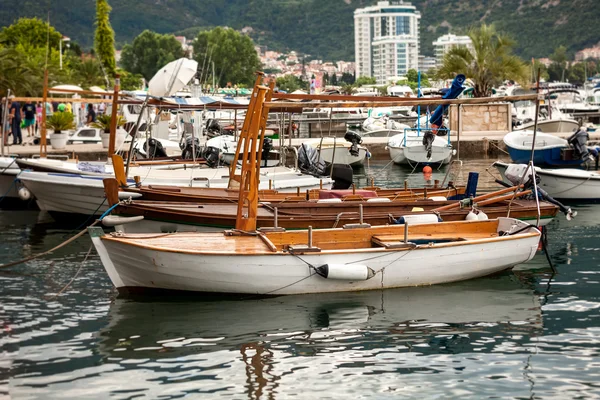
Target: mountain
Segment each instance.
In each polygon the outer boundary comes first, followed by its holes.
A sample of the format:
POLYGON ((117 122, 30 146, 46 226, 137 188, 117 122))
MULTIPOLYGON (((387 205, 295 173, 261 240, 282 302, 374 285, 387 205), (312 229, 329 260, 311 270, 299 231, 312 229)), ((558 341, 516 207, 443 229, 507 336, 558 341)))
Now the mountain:
MULTIPOLYGON (((353 10, 376 2, 366 0, 108 0, 112 7, 111 20, 118 46, 128 42, 146 28, 162 33, 184 32, 189 35, 209 27, 220 25, 240 29, 251 26, 251 36, 258 43, 275 50, 295 50, 326 60, 354 60, 353 10)), ((432 55, 432 41, 446 33, 464 34, 470 26, 483 22, 495 24, 499 30, 509 33, 517 43, 516 52, 525 59, 533 57, 547 57, 558 46, 565 45, 570 53, 598 43, 597 22, 600 18, 600 8, 595 0, 412 0, 413 4, 421 11, 421 54, 432 55)), ((0 26, 9 25, 21 16, 46 18, 49 10, 51 24, 87 49, 93 45, 95 2, 91 0, 22 0, 17 3, 7 2, 0 3, 0 26)))

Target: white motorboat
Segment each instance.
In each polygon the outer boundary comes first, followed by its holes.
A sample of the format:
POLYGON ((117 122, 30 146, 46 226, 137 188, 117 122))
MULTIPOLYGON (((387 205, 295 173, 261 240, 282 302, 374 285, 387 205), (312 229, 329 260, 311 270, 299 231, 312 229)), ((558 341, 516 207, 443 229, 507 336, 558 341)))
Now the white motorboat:
MULTIPOLYGON (((328 163, 343 164, 354 166, 358 166, 363 165, 368 153, 368 149, 360 144, 363 140, 358 135, 357 144, 340 138, 332 138, 312 139, 304 141, 303 144, 309 146, 318 151, 320 155, 320 159, 328 163)), ((350 130, 346 135, 351 134, 355 134, 350 130)))
POLYGON ((384 114, 380 116, 371 116, 364 121, 362 125, 363 132, 363 137, 389 137, 404 132, 404 129, 411 128, 408 125, 400 123, 389 118, 387 114, 384 114))
MULTIPOLYGON (((233 161, 237 150, 238 142, 233 136, 227 135, 221 135, 209 139, 206 143, 206 148, 212 147, 219 150, 219 158, 224 164, 230 165, 233 161)), ((274 167, 280 164, 279 152, 275 150, 269 149, 267 158, 263 154, 261 167, 274 167)))
MULTIPOLYGON (((539 120, 537 126, 538 132, 551 133, 568 133, 576 131, 579 127, 579 122, 572 119, 561 118, 559 119, 549 119, 539 120)), ((532 130, 535 125, 535 121, 526 123, 517 127, 518 130, 532 130)))
POLYGON ((455 152, 447 138, 441 136, 433 135, 433 140, 431 144, 430 153, 424 141, 424 137, 426 130, 421 129, 419 134, 419 129, 406 129, 403 133, 395 135, 389 138, 387 146, 390 156, 394 163, 404 165, 412 165, 420 163, 427 164, 448 164, 455 152))
POLYGON ((372 290, 376 289, 437 284, 470 279, 491 274, 530 260, 536 253, 540 232, 534 227, 515 219, 500 218, 495 220, 453 222, 410 225, 404 238, 404 225, 348 229, 329 229, 313 231, 268 232, 255 235, 230 235, 226 233, 177 233, 160 235, 152 234, 105 234, 100 227, 89 228, 94 245, 111 280, 117 289, 138 288, 154 288, 206 292, 262 294, 277 295, 372 290))
MULTIPOLYGON (((52 213, 99 215, 108 209, 102 180, 108 175, 83 175, 24 171, 19 175, 19 179, 35 198, 40 209, 52 213)), ((153 171, 147 168, 146 176, 141 174, 142 182, 146 185, 196 187, 227 188, 229 181, 229 170, 225 168, 205 168, 201 170, 171 170, 165 169, 153 171), (211 173, 212 177, 202 176, 199 172, 211 173)), ((330 188, 332 181, 329 177, 318 178, 310 175, 300 173, 292 169, 283 167, 275 167, 261 170, 260 181, 260 188, 264 190, 271 189, 283 192, 295 192, 299 190, 303 192, 310 189, 330 188)), ((129 184, 136 184, 132 179, 129 184)))
MULTIPOLYGON (((546 191, 549 195, 556 199, 563 200, 596 201, 600 200, 600 174, 596 171, 588 171, 580 169, 569 168, 553 169, 543 169, 535 166, 536 175, 540 177, 539 187, 546 191)), ((501 174, 504 181, 510 183, 506 176, 507 169, 511 166, 518 166, 522 177, 527 166, 523 164, 510 164, 497 161, 493 164, 501 174)))

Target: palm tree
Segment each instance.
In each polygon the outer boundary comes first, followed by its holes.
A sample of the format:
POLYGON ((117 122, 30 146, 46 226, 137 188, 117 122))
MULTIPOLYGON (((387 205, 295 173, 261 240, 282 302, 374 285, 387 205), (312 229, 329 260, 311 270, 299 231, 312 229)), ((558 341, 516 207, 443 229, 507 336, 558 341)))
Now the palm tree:
POLYGON ((508 79, 526 83, 528 78, 528 70, 525 64, 516 56, 512 54, 513 41, 507 36, 497 32, 493 25, 484 24, 479 27, 471 28, 468 34, 472 41, 473 48, 459 47, 452 48, 444 57, 442 65, 436 74, 439 79, 452 79, 460 72, 473 81, 474 97, 485 97, 491 95, 493 87, 508 79))
POLYGON ((25 63, 24 58, 21 53, 12 48, 4 48, 0 50, 0 93, 5 94, 9 88, 13 94, 27 94, 32 88, 34 84, 32 81, 31 77, 33 73, 25 63))

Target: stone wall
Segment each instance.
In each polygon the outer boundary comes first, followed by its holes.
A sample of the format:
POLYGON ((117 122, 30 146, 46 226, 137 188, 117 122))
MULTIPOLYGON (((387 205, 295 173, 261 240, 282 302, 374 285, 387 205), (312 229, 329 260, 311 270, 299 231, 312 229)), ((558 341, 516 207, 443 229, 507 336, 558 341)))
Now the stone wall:
MULTIPOLYGON (((512 126, 511 103, 494 103, 492 104, 466 104, 462 105, 461 117, 462 133, 475 132, 507 132, 512 130, 512 126)), ((449 125, 453 135, 458 131, 457 105, 451 105, 449 113, 449 125)))

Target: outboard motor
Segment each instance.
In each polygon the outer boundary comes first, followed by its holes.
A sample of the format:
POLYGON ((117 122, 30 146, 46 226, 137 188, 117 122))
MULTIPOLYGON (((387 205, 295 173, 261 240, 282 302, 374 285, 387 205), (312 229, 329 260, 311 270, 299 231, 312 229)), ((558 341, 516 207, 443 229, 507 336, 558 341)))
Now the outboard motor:
MULTIPOLYGON (((523 181, 525 190, 534 190, 533 179, 533 171, 527 168, 527 164, 510 164, 505 171, 505 176, 510 183, 515 186, 519 184, 527 169, 527 175, 523 181)), ((567 220, 570 220, 576 216, 577 212, 572 210, 571 208, 564 205, 552 197, 544 190, 539 185, 541 180, 539 175, 536 174, 535 177, 539 200, 544 200, 556 205, 565 215, 567 220)))
POLYGON ((167 157, 167 154, 161 142, 154 138, 148 138, 144 145, 144 150, 148 158, 154 158, 167 157))
POLYGON ((206 123, 206 128, 207 136, 211 137, 219 136, 223 134, 223 130, 219 123, 216 119, 208 119, 206 123))
POLYGON ((324 160, 319 158, 319 152, 314 148, 304 143, 299 147, 298 152, 298 167, 302 172, 317 176, 322 176, 326 174, 326 164, 324 160))
POLYGON ((426 149, 426 155, 427 159, 430 159, 432 155, 432 145, 435 139, 435 135, 430 131, 429 131, 424 132, 424 133, 422 142, 426 149))
POLYGON ((193 159, 194 153, 193 149, 196 149, 195 153, 196 157, 200 156, 200 152, 201 152, 199 139, 195 137, 189 136, 185 140, 185 145, 182 144, 183 147, 182 152, 182 159, 193 159))
POLYGON ((273 143, 271 138, 264 138, 263 142, 262 153, 261 157, 263 161, 263 166, 267 166, 268 159, 270 152, 273 148, 273 143))
POLYGON ((344 137, 344 139, 352 144, 349 150, 350 154, 355 157, 359 157, 359 152, 358 145, 362 143, 362 137, 357 133, 353 131, 347 131, 344 137))
POLYGON ((206 160, 207 165, 211 168, 215 168, 218 166, 219 162, 219 155, 220 151, 219 149, 215 147, 209 146, 210 147, 206 147, 202 153, 203 158, 206 160))
POLYGON ((589 136, 588 132, 584 129, 579 128, 573 135, 567 139, 568 143, 572 146, 575 152, 575 156, 585 162, 590 161, 594 161, 593 156, 589 152, 587 145, 587 141, 589 140, 589 136))
POLYGON ((326 175, 331 174, 331 177, 334 181, 332 188, 334 190, 345 190, 350 188, 353 182, 353 170, 351 166, 346 164, 328 164, 326 171, 326 175))

